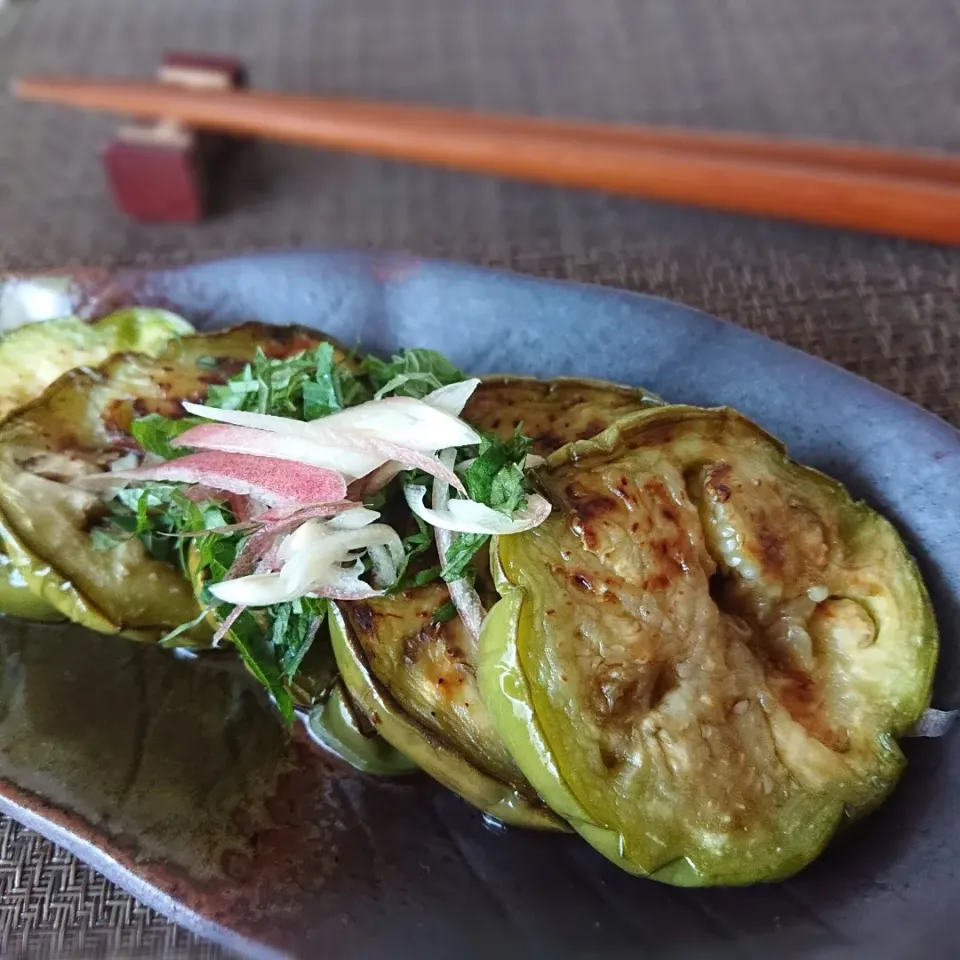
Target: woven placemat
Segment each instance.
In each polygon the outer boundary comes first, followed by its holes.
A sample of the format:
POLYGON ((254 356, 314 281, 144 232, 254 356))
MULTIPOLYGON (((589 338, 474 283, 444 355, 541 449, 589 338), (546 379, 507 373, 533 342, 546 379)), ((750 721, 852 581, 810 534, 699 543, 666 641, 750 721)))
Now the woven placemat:
MULTIPOLYGON (((956 0, 683 0, 283 0, 32 0, 0 12, 0 88, 14 74, 36 71, 147 75, 167 48, 224 51, 246 59, 256 86, 537 113, 754 130, 960 150, 960 3, 956 0)), ((170 263, 265 247, 325 245, 403 250, 618 286, 677 299, 826 357, 929 407, 960 426, 960 254, 955 251, 521 185, 268 145, 251 146, 221 184, 219 215, 196 228, 148 227, 128 223, 109 204, 96 154, 114 121, 0 100, 0 270, 88 263, 170 263)), ((213 956, 215 952, 135 902, 69 856, 9 821, 0 822, 0 955, 213 956)))

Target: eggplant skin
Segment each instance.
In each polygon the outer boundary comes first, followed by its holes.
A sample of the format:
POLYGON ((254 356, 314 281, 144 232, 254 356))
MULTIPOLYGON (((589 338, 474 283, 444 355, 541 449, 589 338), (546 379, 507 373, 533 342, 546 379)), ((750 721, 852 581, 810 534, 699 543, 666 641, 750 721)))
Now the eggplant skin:
MULTIPOLYGON (((495 730, 476 684, 475 643, 458 617, 443 623, 432 623, 434 612, 449 601, 449 591, 441 580, 396 595, 340 604, 343 625, 357 659, 364 667, 351 674, 358 686, 350 691, 359 703, 371 695, 364 685, 377 684, 378 696, 406 715, 400 729, 404 741, 393 745, 413 758, 410 740, 420 738, 419 756, 456 753, 460 780, 495 781, 495 791, 536 796, 495 730), (473 770, 467 778, 464 764, 473 770)), ((592 436, 622 417, 663 403, 644 389, 623 387, 600 381, 569 378, 547 381, 523 377, 484 377, 462 414, 476 428, 509 439, 520 425, 533 442, 533 451, 543 457, 570 441, 592 436)), ((497 599, 486 571, 488 559, 485 549, 477 559, 477 587, 485 603, 497 599)), ((380 734, 389 741, 393 730, 384 728, 380 734)), ((441 771, 437 778, 446 783, 452 778, 441 771)), ((434 553, 424 564, 429 566, 438 562, 434 553)), ((489 813, 489 790, 484 795, 489 813)))
MULTIPOLYGON (((151 413, 182 417, 181 400, 202 401, 211 385, 226 382, 262 349, 268 356, 286 357, 328 339, 303 328, 249 324, 221 332, 176 340, 157 358, 135 353, 117 354, 97 369, 73 369, 56 380, 38 399, 22 407, 0 425, 0 538, 8 556, 32 592, 69 619, 101 632, 122 633, 137 639, 157 639, 172 628, 195 618, 199 610, 190 584, 176 568, 151 557, 137 538, 104 553, 94 550, 88 530, 103 510, 98 497, 69 484, 77 477, 106 470, 115 459, 137 449, 129 433, 133 419, 151 413)), ((210 630, 200 627, 184 636, 184 643, 206 644, 210 630)))
POLYGON ((487 618, 479 642, 478 683, 492 720, 515 761, 546 802, 602 853, 628 871, 680 886, 739 885, 789 877, 816 857, 842 824, 871 810, 889 794, 905 766, 898 742, 929 704, 939 640, 931 604, 917 567, 893 526, 832 479, 791 461, 780 443, 735 411, 667 406, 630 416, 592 440, 571 444, 551 456, 536 478, 555 510, 541 528, 495 541, 492 563, 501 600, 487 618))
POLYGON ((0 548, 0 614, 25 619, 49 622, 63 621, 65 617, 54 607, 37 595, 30 589, 24 576, 6 553, 0 548))

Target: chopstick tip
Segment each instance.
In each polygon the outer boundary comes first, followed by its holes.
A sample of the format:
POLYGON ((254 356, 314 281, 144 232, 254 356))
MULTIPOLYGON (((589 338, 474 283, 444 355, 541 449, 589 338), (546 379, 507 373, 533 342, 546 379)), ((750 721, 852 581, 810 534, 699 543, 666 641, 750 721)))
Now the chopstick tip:
POLYGON ((8 89, 10 94, 14 99, 23 100, 33 99, 33 81, 28 77, 13 76, 10 80, 8 89))
POLYGON ((10 94, 13 98, 21 100, 48 100, 53 86, 55 94, 58 84, 56 82, 57 78, 40 75, 15 76, 10 80, 9 87, 10 94))

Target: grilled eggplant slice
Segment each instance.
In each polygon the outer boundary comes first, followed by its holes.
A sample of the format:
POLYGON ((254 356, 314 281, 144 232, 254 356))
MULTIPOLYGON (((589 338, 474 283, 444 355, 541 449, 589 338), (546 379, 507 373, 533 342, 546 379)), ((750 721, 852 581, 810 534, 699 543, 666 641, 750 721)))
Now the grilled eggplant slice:
POLYGON ((892 525, 830 478, 790 461, 778 442, 735 411, 665 407, 625 419, 593 440, 572 444, 551 456, 538 479, 556 509, 542 527, 496 541, 494 560, 502 601, 487 618, 480 640, 479 685, 496 727, 517 763, 545 800, 602 853, 632 872, 680 885, 742 884, 788 877, 815 857, 842 823, 883 801, 905 764, 897 742, 928 706, 939 641, 932 609, 918 570, 892 525))
MULTIPOLYGON (((37 400, 14 413, 0 427, 0 536, 10 559, 32 592, 65 616, 101 632, 126 634, 138 639, 152 639, 196 617, 198 609, 190 584, 171 566, 151 557, 136 538, 107 552, 95 551, 88 530, 102 510, 99 498, 69 484, 74 478, 108 469, 111 462, 136 448, 128 431, 134 418, 153 412, 175 417, 182 414, 181 399, 202 400, 211 384, 222 383, 253 358, 258 348, 272 356, 285 356, 315 345, 324 338, 308 330, 251 324, 220 333, 177 340, 157 359, 141 354, 119 354, 97 369, 74 369, 60 378, 37 400)), ((185 642, 202 642, 203 631, 183 635, 185 642)))
MULTIPOLYGON (((172 338, 192 334, 193 328, 187 321, 167 311, 149 308, 132 308, 116 312, 94 323, 87 323, 72 317, 41 323, 32 323, 19 328, 0 339, 0 422, 18 407, 36 397, 59 376, 75 367, 97 365, 116 352, 128 350, 155 355, 164 350, 172 338)), ((23 576, 6 555, 0 552, 0 612, 31 619, 50 620, 63 619, 59 611, 32 592, 23 576)))
POLYGON ((426 773, 476 807, 503 823, 535 829, 562 830, 566 828, 564 822, 552 814, 535 796, 529 788, 520 789, 507 782, 489 774, 466 758, 459 748, 409 716, 369 668, 366 657, 349 628, 341 610, 333 604, 330 615, 331 639, 342 679, 352 700, 383 739, 426 773))
POLYGON ((77 367, 99 365, 117 352, 136 352, 155 356, 164 351, 172 338, 193 334, 193 328, 186 320, 165 310, 138 307, 120 310, 92 323, 71 317, 40 323, 31 323, 18 328, 0 339, 0 421, 18 407, 34 399, 61 375, 77 367))
POLYGON ((325 747, 349 765, 361 772, 379 776, 408 774, 417 770, 417 766, 379 736, 363 715, 359 713, 342 682, 338 681, 328 696, 311 710, 306 719, 307 731, 325 747))
POLYGON ((641 410, 663 405, 663 401, 645 389, 627 387, 603 381, 583 378, 559 378, 547 380, 515 376, 485 377, 470 399, 463 413, 463 418, 479 430, 494 433, 506 441, 521 424, 524 433, 533 440, 533 452, 544 457, 570 442, 593 437, 621 418, 641 410))
MULTIPOLYGON (((440 624, 433 622, 433 614, 450 600, 446 585, 439 581, 392 596, 341 604, 343 636, 335 644, 339 666, 361 710, 378 712, 380 735, 423 766, 426 771, 476 805, 509 823, 531 826, 556 826, 556 819, 544 816, 542 805, 494 729, 475 682, 476 643, 457 617, 440 624)), ((534 452, 544 456, 571 440, 592 436, 620 417, 662 403, 647 392, 595 381, 568 379, 545 381, 516 377, 494 377, 481 383, 465 410, 464 418, 481 430, 509 438, 519 424, 534 441, 534 452)), ((486 551, 478 561, 478 588, 488 603, 497 599, 491 581, 482 573, 488 565, 486 551)), ((425 564, 437 563, 435 555, 425 564)))

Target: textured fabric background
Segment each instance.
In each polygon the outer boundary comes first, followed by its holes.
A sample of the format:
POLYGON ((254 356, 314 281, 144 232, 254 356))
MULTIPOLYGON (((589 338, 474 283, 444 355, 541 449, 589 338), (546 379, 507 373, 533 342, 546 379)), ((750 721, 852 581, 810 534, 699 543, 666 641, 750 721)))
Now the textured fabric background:
MULTIPOLYGON (((256 86, 547 114, 751 130, 960 150, 960 0, 455 0, 26 0, 0 12, 0 89, 16 74, 37 71, 148 76, 166 48, 229 52, 246 59, 256 86)), ((320 245, 390 248, 626 287, 676 299, 827 357, 930 407, 960 426, 960 252, 477 178, 270 145, 252 145, 219 186, 220 212, 198 228, 148 227, 128 223, 109 206, 97 153, 114 120, 15 103, 0 98, 0 270, 79 264, 176 262, 255 248, 320 245)), ((138 904, 67 855, 6 820, 0 826, 0 954, 39 956, 212 956, 217 953, 138 904)))

